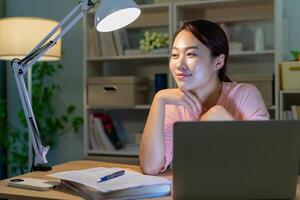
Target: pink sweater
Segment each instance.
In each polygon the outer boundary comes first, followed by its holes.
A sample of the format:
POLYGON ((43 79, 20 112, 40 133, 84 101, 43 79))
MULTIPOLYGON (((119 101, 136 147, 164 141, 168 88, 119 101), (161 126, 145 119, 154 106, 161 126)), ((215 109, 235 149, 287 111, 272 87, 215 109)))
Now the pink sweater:
MULTIPOLYGON (((260 93, 256 87, 250 84, 243 83, 229 82, 223 82, 223 85, 221 95, 218 100, 216 105, 221 105, 237 120, 269 120, 269 114, 260 93)), ((183 106, 171 105, 169 104, 165 106, 164 138, 165 144, 165 164, 162 170, 163 172, 171 162, 173 157, 173 124, 178 121, 193 121, 198 120, 193 116, 191 116, 187 110, 183 106)))

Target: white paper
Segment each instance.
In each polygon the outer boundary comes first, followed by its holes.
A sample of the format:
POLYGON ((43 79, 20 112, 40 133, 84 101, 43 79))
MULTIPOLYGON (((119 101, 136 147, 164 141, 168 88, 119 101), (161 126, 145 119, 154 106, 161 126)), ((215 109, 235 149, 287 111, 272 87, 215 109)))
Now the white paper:
POLYGON ((149 185, 159 185, 164 184, 171 185, 171 181, 165 178, 154 176, 144 175, 140 173, 125 169, 121 168, 114 168, 96 167, 98 168, 93 168, 85 170, 72 171, 68 171, 56 173, 49 175, 61 179, 77 182, 96 189, 97 190, 103 192, 107 192, 111 191, 124 189, 129 188, 139 187, 149 185), (97 179, 115 172, 120 170, 125 170, 125 174, 121 176, 103 182, 97 183, 97 179))

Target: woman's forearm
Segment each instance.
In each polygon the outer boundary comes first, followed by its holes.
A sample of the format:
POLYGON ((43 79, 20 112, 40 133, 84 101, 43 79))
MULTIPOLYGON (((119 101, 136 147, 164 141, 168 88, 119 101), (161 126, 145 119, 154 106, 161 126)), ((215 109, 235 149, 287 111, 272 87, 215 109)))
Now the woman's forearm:
POLYGON ((215 105, 209 110, 201 117, 201 121, 230 121, 235 120, 234 118, 223 106, 219 105, 215 105))
POLYGON ((165 103, 157 97, 153 102, 151 106, 142 137, 140 145, 140 163, 141 169, 144 173, 149 174, 157 174, 162 168, 164 164, 165 147, 164 142, 164 127, 165 107, 165 103))

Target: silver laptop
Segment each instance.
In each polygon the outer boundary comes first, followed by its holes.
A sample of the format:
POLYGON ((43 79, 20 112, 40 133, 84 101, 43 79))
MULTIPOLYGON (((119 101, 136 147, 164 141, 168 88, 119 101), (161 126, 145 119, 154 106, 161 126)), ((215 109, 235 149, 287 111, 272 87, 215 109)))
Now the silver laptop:
POLYGON ((296 192, 300 143, 300 121, 245 121, 235 122, 177 122, 174 126, 174 148, 173 169, 174 199, 228 199, 232 200, 237 199, 293 199, 296 192))

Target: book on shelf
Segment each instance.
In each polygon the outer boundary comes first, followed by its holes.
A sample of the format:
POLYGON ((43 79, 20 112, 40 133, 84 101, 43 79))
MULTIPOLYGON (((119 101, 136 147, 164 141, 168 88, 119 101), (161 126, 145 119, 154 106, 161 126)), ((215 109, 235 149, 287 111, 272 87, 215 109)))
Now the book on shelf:
POLYGON ((291 110, 286 110, 284 111, 283 112, 283 119, 286 120, 293 120, 294 118, 293 119, 293 114, 291 110))
POLYGON ((121 30, 110 32, 101 33, 97 31, 94 27, 95 26, 89 26, 87 30, 87 35, 88 55, 91 56, 104 56, 102 57, 117 56, 124 55, 124 49, 130 48, 129 47, 129 42, 126 30, 121 29, 121 30))
POLYGON ((64 186, 74 191, 86 199, 138 199, 152 197, 157 197, 170 195, 171 191, 171 181, 165 178, 161 177, 145 175, 134 171, 120 168, 111 168, 99 167, 95 168, 88 169, 82 170, 61 172, 49 175, 61 179, 62 186, 64 186), (113 173, 118 171, 123 170, 126 172, 122 175, 102 182, 98 182, 97 179, 113 173))
POLYGON ((89 140, 88 141, 88 145, 90 150, 103 150, 103 147, 96 142, 96 139, 94 127, 94 123, 93 116, 91 115, 89 116, 88 125, 88 136, 89 140))
POLYGON ((92 114, 91 113, 89 121, 90 125, 90 132, 92 137, 89 138, 90 142, 92 145, 92 149, 95 150, 113 151, 116 150, 105 131, 103 127, 102 121, 101 118, 97 117, 92 114), (95 146, 96 144, 96 148, 95 146))
POLYGON ((89 26, 87 30, 87 44, 88 52, 88 56, 97 56, 101 55, 99 44, 99 40, 97 32, 94 27, 95 26, 89 26))
POLYGON ((131 48, 130 45, 129 39, 126 29, 122 29, 118 30, 121 43, 123 51, 123 54, 121 55, 124 55, 124 51, 125 49, 129 49, 131 48))
POLYGON ((119 138, 111 118, 108 114, 100 113, 92 113, 94 114, 90 114, 89 119, 89 146, 91 150, 95 150, 114 151, 123 148, 124 146, 119 138))
POLYGON ((100 33, 99 31, 98 35, 99 41, 97 44, 98 45, 103 57, 110 56, 115 56, 117 55, 117 51, 115 46, 113 36, 111 32, 100 33))
POLYGON ((293 119, 296 120, 300 120, 300 105, 292 105, 291 107, 293 119))
POLYGON ((94 39, 95 43, 94 41, 95 44, 93 45, 96 46, 95 49, 96 53, 95 51, 96 56, 99 56, 103 54, 102 50, 103 51, 100 46, 100 38, 99 34, 97 30, 93 29, 94 33, 93 39, 94 37, 95 41, 94 39))
POLYGON ((119 31, 113 31, 112 33, 113 35, 114 43, 116 50, 118 56, 124 55, 124 48, 121 38, 121 32, 119 31))
POLYGON ((115 127, 111 118, 109 114, 103 113, 96 113, 95 112, 94 117, 100 118, 102 122, 102 124, 106 134, 111 142, 115 148, 117 150, 123 148, 123 145, 116 131, 115 127))

